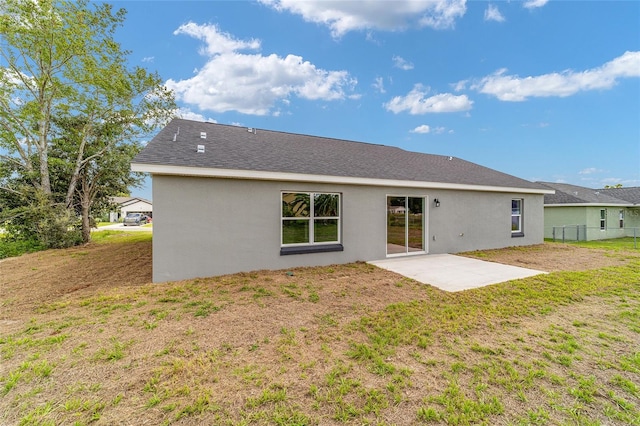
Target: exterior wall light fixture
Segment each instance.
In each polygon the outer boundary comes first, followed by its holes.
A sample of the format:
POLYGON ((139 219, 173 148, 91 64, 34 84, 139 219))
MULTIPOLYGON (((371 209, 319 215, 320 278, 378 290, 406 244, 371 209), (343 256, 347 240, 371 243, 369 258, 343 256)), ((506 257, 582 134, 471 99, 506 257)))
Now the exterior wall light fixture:
POLYGON ((432 201, 434 202, 434 206, 436 207, 440 207, 440 203, 439 199, 436 198, 432 201))

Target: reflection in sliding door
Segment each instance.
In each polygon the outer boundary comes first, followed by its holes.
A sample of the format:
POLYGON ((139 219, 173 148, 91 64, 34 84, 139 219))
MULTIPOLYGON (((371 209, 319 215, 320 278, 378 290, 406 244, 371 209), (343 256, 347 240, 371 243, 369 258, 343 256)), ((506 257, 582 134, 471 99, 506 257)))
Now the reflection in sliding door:
POLYGON ((406 197, 387 197, 387 254, 398 254, 406 252, 406 197))
POLYGON ((425 251, 423 239, 424 234, 423 225, 423 214, 424 198, 408 197, 407 202, 408 207, 407 214, 407 233, 408 237, 407 252, 425 251))
POLYGON ((424 203, 424 198, 416 197, 403 197, 387 196, 387 255, 405 254, 409 252, 421 252, 425 250, 424 245, 424 221, 423 217, 424 203))

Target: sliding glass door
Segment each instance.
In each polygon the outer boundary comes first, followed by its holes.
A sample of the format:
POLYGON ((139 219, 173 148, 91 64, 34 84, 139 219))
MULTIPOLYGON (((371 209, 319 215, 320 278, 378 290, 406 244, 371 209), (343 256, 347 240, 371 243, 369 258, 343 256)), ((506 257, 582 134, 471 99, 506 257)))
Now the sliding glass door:
POLYGON ((424 239, 424 197, 387 196, 387 255, 400 255, 415 252, 425 252, 424 239))

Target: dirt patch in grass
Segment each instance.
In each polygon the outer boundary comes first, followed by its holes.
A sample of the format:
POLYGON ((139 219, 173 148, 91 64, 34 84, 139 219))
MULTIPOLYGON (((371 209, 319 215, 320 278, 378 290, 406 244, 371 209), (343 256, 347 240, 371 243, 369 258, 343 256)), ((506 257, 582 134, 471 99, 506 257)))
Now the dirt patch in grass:
MULTIPOLYGON (((300 268, 289 271, 259 271, 228 276, 196 280, 193 282, 222 286, 230 282, 247 284, 228 288, 232 299, 235 295, 259 305, 261 309, 255 311, 253 303, 229 306, 212 327, 220 340, 239 344, 238 339, 249 339, 241 344, 250 344, 251 336, 261 334, 261 330, 271 327, 283 317, 292 317, 286 325, 296 327, 315 318, 331 316, 348 322, 365 312, 379 310, 391 303, 407 301, 422 297, 420 286, 396 274, 364 264, 334 266, 322 269, 312 268, 300 268), (323 304, 307 304, 303 312, 299 312, 299 302, 322 297, 323 304), (251 322, 242 320, 251 317, 251 322)), ((152 268, 151 241, 102 244, 91 243, 87 245, 68 249, 39 252, 2 260, 0 264, 0 288, 3 294, 0 312, 0 324, 22 324, 36 308, 53 303, 68 303, 77 299, 147 286, 151 283, 152 268)), ((640 256, 640 252, 614 252, 579 247, 565 244, 547 243, 539 245, 463 253, 462 255, 490 261, 546 271, 577 271, 623 265, 640 256)), ((163 289, 175 285, 170 283, 158 286, 163 289)), ((175 286, 184 286, 185 282, 176 282, 175 286)))
MULTIPOLYGON (((31 254, 0 262, 0 423, 163 424, 552 424, 598 422, 604 424, 628 424, 640 414, 640 346, 640 289, 595 298, 562 288, 576 280, 595 280, 584 285, 590 288, 615 288, 613 282, 632 282, 637 271, 623 270, 618 275, 562 276, 556 292, 551 275, 533 279, 527 285, 541 287, 540 293, 528 294, 516 284, 450 294, 364 263, 282 271, 264 271, 151 285, 151 242, 105 243, 31 254), (505 300, 526 304, 530 297, 547 297, 551 298, 519 316, 507 313, 505 300)), ((640 253, 612 252, 555 244, 467 253, 482 259, 549 271, 579 271, 636 262, 640 253)))
POLYGON ((77 292, 84 294, 102 291, 110 288, 136 286, 151 282, 151 241, 104 244, 91 243, 84 246, 67 249, 45 251, 28 254, 15 258, 4 259, 0 265, 0 286, 10 303, 4 310, 6 315, 8 310, 20 312, 23 308, 27 308, 77 292))
POLYGON ((631 259, 640 255, 640 250, 613 252, 609 250, 586 248, 568 244, 554 243, 547 243, 537 245, 463 253, 463 255, 484 260, 549 272, 560 271, 577 271, 593 269, 610 266, 620 266, 625 264, 631 259))
MULTIPOLYGON (((0 286, 11 303, 5 303, 4 316, 11 311, 21 312, 22 308, 36 305, 76 292, 80 297, 112 288, 140 286, 151 282, 152 266, 151 241, 130 243, 94 244, 62 250, 52 250, 24 255, 20 257, 5 259, 0 264, 0 286)), ((604 250, 590 249, 564 244, 547 243, 539 245, 464 253, 463 255, 484 260, 547 271, 576 271, 623 265, 636 256, 640 256, 640 252, 612 252, 604 250)), ((371 283, 366 276, 358 276, 358 283, 363 289, 379 280, 379 276, 389 276, 376 268, 376 274, 370 274, 371 283)), ((282 271, 261 271, 247 276, 259 274, 267 282, 283 275, 282 271)), ((377 306, 389 299, 381 288, 376 288, 377 306)), ((333 278, 334 283, 348 281, 348 277, 333 278)), ((392 281, 397 279, 398 275, 392 274, 392 281)))

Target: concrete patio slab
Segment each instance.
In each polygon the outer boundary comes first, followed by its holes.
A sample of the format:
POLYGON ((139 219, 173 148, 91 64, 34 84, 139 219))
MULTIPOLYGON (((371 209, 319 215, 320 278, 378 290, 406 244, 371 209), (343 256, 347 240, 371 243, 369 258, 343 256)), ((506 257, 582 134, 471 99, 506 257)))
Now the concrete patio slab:
POLYGON ((481 287, 516 279, 524 278, 546 273, 546 272, 459 256, 448 254, 435 254, 431 255, 410 256, 391 258, 367 262, 374 265, 408 277, 425 284, 429 284, 446 291, 452 292, 481 287))

